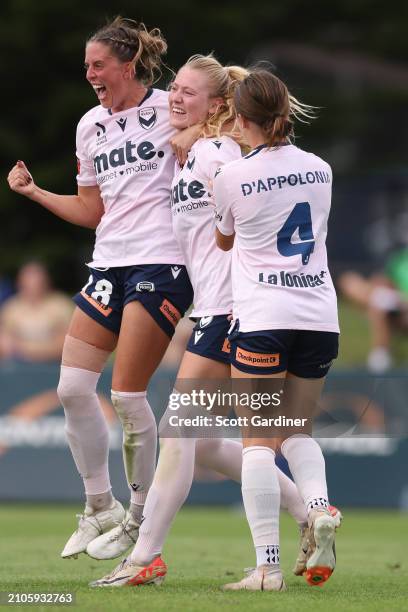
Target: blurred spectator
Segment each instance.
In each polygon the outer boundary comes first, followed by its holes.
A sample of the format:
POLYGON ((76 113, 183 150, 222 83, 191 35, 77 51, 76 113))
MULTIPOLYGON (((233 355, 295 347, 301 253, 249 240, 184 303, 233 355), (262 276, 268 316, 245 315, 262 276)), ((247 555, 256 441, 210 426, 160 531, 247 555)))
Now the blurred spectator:
POLYGON ((14 291, 13 286, 9 279, 1 275, 1 272, 0 275, 0 308, 4 302, 10 297, 13 295, 14 291))
POLYGON ((16 295, 8 299, 0 309, 0 356, 4 359, 11 359, 29 362, 43 362, 60 360, 64 338, 71 316, 73 307, 70 299, 58 292, 52 290, 49 275, 44 265, 35 261, 31 261, 23 266, 18 273, 16 285, 17 291, 16 295))
POLYGON ((342 274, 338 280, 339 287, 344 296, 366 311, 369 320, 371 332, 371 347, 367 361, 367 368, 374 373, 383 373, 392 367, 393 363, 391 352, 391 340, 393 331, 408 331, 408 249, 405 248, 394 253, 387 261, 384 272, 373 275, 367 279, 355 272, 350 271, 342 274))
MULTIPOLYGON (((72 315, 73 305, 70 299, 63 294, 52 289, 49 275, 44 265, 32 260, 19 270, 16 283, 17 289, 16 295, 8 299, 0 309, 0 356, 3 360, 10 359, 18 362, 45 363, 60 360, 64 338, 72 315)), ((34 421, 58 409, 61 405, 55 387, 43 390, 20 401, 8 409, 6 416, 27 422, 34 421)), ((116 422, 116 415, 108 399, 103 396, 99 396, 104 413, 108 423, 116 422)), ((0 444, 0 457, 7 453, 8 447, 4 444, 0 444)))

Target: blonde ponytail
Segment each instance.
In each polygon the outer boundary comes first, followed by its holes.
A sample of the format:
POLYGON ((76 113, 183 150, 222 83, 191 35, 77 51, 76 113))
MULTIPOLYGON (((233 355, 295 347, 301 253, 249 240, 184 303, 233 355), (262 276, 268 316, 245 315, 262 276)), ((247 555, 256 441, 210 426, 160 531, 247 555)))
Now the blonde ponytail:
POLYGON ((193 55, 187 61, 185 66, 195 70, 204 72, 207 76, 210 88, 210 96, 222 98, 222 102, 214 113, 205 120, 200 136, 209 138, 220 137, 221 133, 237 138, 237 131, 235 126, 236 120, 236 115, 234 103, 234 94, 238 85, 249 73, 245 68, 238 66, 230 66, 224 67, 220 63, 212 54, 206 56, 200 55, 193 55))

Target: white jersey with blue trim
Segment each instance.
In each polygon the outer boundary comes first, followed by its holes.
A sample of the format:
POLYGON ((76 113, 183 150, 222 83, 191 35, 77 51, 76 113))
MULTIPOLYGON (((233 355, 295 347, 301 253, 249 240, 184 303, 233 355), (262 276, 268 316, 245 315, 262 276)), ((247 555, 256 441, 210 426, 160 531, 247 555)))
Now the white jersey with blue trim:
POLYGON ((171 228, 170 191, 174 168, 174 157, 169 141, 174 132, 169 122, 168 92, 151 88, 139 105, 114 114, 100 106, 93 108, 80 120, 77 130, 78 186, 99 186, 104 206, 104 214, 96 230, 96 240, 91 267, 117 267, 144 264, 183 264, 183 259, 171 228))
POLYGON ((177 168, 172 184, 172 207, 173 229, 184 257, 185 264, 194 290, 194 307, 191 317, 226 314, 231 312, 232 306, 231 271, 230 272, 231 255, 216 248, 215 237, 214 204, 212 192, 212 182, 219 166, 241 157, 241 151, 239 145, 229 137, 223 136, 219 138, 201 138, 193 146, 189 153, 187 161, 183 168, 177 168))
POLYGON ((225 165, 214 180, 214 193, 216 208, 216 223, 220 232, 225 235, 236 233, 232 261, 233 293, 233 318, 239 318, 241 331, 246 332, 274 329, 293 329, 338 332, 337 298, 328 267, 326 247, 327 226, 331 203, 332 173, 330 166, 323 159, 289 144, 271 148, 262 145, 240 160, 225 165))

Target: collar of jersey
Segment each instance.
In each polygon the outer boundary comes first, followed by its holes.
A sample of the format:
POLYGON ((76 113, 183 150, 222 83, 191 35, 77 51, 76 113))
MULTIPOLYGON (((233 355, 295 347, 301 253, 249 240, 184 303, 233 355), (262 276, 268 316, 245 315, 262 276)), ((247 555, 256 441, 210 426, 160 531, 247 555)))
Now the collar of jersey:
POLYGON ((256 147, 248 153, 245 157, 245 159, 251 158, 252 157, 258 153, 263 149, 267 147, 267 144, 265 143, 256 147))
MULTIPOLYGON (((262 150, 268 147, 267 142, 256 147, 248 153, 245 157, 245 159, 252 158, 250 157, 254 156, 262 150)), ((280 147, 289 145, 292 143, 288 142, 285 142, 280 145, 280 147)), ((272 149, 275 149, 277 147, 272 147, 272 149)))
MULTIPOLYGON (((145 95, 136 107, 140 107, 153 93, 153 91, 154 91, 152 87, 149 87, 145 95)), ((112 111, 113 110, 109 109, 108 110, 109 115, 112 115, 112 111)), ((129 110, 128 108, 127 110, 129 110)))

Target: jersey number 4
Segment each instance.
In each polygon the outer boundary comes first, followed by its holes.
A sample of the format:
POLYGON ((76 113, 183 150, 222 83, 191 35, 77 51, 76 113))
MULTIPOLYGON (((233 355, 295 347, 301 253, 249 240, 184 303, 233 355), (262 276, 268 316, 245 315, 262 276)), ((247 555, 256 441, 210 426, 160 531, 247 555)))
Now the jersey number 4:
POLYGON ((315 241, 313 232, 310 205, 307 201, 296 204, 289 215, 284 224, 277 234, 277 247, 279 252, 282 256, 289 257, 297 255, 301 255, 303 265, 308 264, 311 255, 314 250, 315 241), (299 241, 295 242, 290 241, 298 229, 299 241))

